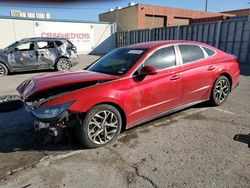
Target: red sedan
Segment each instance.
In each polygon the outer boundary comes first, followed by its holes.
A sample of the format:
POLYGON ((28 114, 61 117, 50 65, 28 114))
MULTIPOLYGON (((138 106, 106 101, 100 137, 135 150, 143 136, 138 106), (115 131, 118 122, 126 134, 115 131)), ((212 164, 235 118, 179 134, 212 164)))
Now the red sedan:
POLYGON ((237 60, 235 57, 206 44, 190 41, 156 41, 136 44, 116 49, 101 58, 89 66, 84 70, 77 71, 59 72, 38 76, 25 81, 19 85, 17 89, 25 102, 27 110, 30 110, 35 118, 35 128, 38 130, 46 128, 51 135, 56 136, 68 129, 74 127, 80 142, 89 148, 99 147, 107 144, 115 140, 122 129, 127 129, 134 126, 201 102, 210 100, 215 105, 220 105, 225 102, 230 92, 238 85, 240 72, 237 60))

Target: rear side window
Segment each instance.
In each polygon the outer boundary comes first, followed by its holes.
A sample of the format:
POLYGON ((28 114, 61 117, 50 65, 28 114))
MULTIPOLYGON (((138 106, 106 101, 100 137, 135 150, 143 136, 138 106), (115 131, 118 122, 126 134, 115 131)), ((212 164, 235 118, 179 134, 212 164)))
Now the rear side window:
POLYGON ((213 50, 209 48, 205 47, 202 48, 205 50, 209 57, 210 56, 211 56, 215 54, 216 52, 213 50))
POLYGON ((155 52, 148 58, 144 64, 145 65, 149 65, 153 66, 158 69, 162 69, 174 66, 176 65, 176 58, 174 48, 173 46, 169 47, 168 47, 160 49, 155 52))
POLYGON ((38 48, 41 49, 45 49, 54 48, 54 44, 53 41, 38 41, 37 44, 38 48))
POLYGON ((58 47, 62 45, 64 43, 60 41, 55 41, 55 42, 58 47))
POLYGON ((204 54, 202 50, 199 46, 195 45, 188 45, 184 44, 186 45, 179 45, 180 52, 182 57, 183 64, 187 64, 192 62, 200 60, 204 58, 205 58, 204 54))

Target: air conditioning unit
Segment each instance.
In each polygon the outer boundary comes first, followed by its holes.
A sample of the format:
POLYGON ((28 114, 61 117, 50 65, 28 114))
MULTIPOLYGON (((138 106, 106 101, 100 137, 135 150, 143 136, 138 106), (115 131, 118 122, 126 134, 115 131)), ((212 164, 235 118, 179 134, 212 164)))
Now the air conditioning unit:
POLYGON ((50 19, 51 18, 50 13, 45 13, 45 17, 46 19, 50 19))
POLYGON ((11 16, 16 17, 21 17, 22 16, 22 12, 19 10, 11 10, 10 13, 11 16))
POLYGON ((30 18, 36 18, 36 17, 35 13, 29 12, 27 12, 27 17, 30 18))
POLYGON ((46 17, 44 16, 47 16, 43 13, 35 13, 35 17, 41 19, 45 19, 46 17))

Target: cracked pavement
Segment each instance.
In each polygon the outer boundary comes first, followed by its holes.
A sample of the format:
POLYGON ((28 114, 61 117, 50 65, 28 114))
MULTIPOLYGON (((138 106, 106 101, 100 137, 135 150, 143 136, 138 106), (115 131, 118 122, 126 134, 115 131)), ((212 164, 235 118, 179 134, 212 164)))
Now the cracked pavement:
MULTIPOLYGON (((234 135, 239 133, 246 134, 250 133, 250 65, 242 65, 242 74, 240 80, 240 85, 230 96, 227 103, 219 107, 210 107, 206 104, 201 104, 128 130, 122 133, 116 142, 102 148, 88 150, 84 149, 74 140, 70 145, 66 142, 55 144, 39 144, 39 135, 35 135, 29 138, 29 129, 22 129, 17 138, 14 131, 21 128, 13 125, 13 129, 6 129, 7 125, 0 124, 1 131, 6 130, 6 134, 0 138, 0 168, 1 172, 0 187, 133 187, 210 187, 250 187, 250 150, 246 144, 232 140, 234 135), (7 142, 13 140, 23 144, 12 144, 7 142)), ((31 118, 19 118, 18 121, 25 121, 24 125, 30 124, 31 118)), ((19 113, 25 113, 21 109, 19 113)))

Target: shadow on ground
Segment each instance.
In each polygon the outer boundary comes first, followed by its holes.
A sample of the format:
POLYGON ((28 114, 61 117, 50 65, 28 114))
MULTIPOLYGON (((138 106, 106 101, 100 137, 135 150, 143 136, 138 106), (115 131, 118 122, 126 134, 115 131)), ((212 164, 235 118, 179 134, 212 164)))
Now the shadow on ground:
MULTIPOLYGON (((76 139, 74 135, 74 130, 70 130, 69 139, 65 139, 61 142, 57 143, 53 143, 45 140, 44 132, 34 131, 33 126, 33 119, 32 115, 23 108, 20 109, 12 112, 0 113, 0 153, 6 153, 20 151, 29 151, 33 150, 40 151, 63 151, 79 149, 85 149, 81 145, 76 139)), ((168 118, 171 119, 179 115, 180 111, 186 112, 184 111, 188 109, 183 109, 185 110, 178 111, 167 116, 164 116, 143 124, 141 125, 149 124, 156 121, 160 121, 164 118, 168 118)), ((193 108, 201 108, 210 107, 210 104, 207 102, 190 107, 193 108)))
POLYGON ((33 130, 33 118, 29 112, 24 110, 26 109, 22 108, 13 112, 0 113, 0 153, 4 153, 20 151, 28 151, 35 150, 42 151, 46 150, 51 151, 63 151, 67 150, 78 149, 82 147, 77 143, 74 138, 71 139, 72 143, 68 145, 68 141, 66 139, 64 142, 56 144, 49 143, 45 141, 42 132, 37 132, 33 130))
POLYGON ((250 76, 250 64, 242 64, 244 63, 240 64, 240 74, 246 76, 250 76))
MULTIPOLYGON (((53 143, 45 141, 42 132, 37 132, 33 130, 33 118, 30 113, 21 108, 21 109, 14 111, 6 113, 0 113, 0 179, 7 174, 12 173, 13 170, 22 167, 29 166, 35 164, 42 158, 51 155, 64 153, 70 151, 78 150, 85 148, 76 140, 73 130, 70 136, 71 140, 70 144, 68 139, 63 140, 62 142, 57 143, 53 143)), ((180 115, 181 112, 179 111, 170 115, 159 118, 148 123, 142 124, 146 129, 148 124, 149 125, 168 119, 171 122, 173 118, 180 115)), ((130 137, 136 129, 133 128, 125 132, 125 138, 119 138, 119 141, 126 144, 126 139, 130 138, 130 137)), ((208 103, 204 103, 191 107, 194 108, 199 108, 208 107, 208 103)), ((182 113, 186 113, 183 109, 182 113)), ((173 120, 174 123, 177 120, 173 120)))

